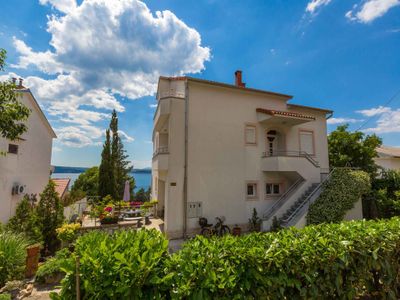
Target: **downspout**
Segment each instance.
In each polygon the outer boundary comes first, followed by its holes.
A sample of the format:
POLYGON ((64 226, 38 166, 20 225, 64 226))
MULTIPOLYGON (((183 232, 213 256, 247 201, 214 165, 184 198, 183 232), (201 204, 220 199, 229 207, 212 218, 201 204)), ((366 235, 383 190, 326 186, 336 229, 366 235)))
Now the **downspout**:
POLYGON ((188 81, 186 78, 185 85, 185 128, 184 155, 184 172, 183 193, 183 238, 186 238, 187 234, 187 199, 188 189, 187 176, 188 154, 188 110, 189 92, 188 81))

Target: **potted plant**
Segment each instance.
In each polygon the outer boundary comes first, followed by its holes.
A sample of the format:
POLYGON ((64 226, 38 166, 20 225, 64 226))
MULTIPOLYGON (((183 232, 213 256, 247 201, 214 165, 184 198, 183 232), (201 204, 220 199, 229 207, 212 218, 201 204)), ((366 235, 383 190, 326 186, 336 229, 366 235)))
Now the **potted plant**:
POLYGON ((258 216, 256 208, 253 208, 253 211, 252 216, 249 220, 249 227, 250 231, 257 232, 261 231, 261 223, 262 221, 258 216))
POLYGON ((233 228, 232 234, 235 236, 240 236, 241 234, 241 229, 236 223, 235 226, 233 228))

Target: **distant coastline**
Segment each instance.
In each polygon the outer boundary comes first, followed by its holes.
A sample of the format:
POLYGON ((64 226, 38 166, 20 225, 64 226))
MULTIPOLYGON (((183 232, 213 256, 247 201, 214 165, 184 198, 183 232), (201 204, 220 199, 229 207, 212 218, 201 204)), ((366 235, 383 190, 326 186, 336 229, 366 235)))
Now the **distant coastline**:
MULTIPOLYGON (((54 166, 54 170, 53 173, 81 173, 85 172, 85 171, 90 168, 80 167, 61 166, 54 166)), ((141 169, 135 169, 134 168, 133 173, 151 173, 151 168, 145 168, 141 169)))

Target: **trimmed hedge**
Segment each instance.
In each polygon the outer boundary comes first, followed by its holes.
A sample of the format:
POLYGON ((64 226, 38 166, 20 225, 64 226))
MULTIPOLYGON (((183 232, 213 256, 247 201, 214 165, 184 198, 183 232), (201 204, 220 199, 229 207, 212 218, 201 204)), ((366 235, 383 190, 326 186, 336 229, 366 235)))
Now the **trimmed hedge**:
POLYGON ((356 171, 349 169, 336 169, 333 172, 329 180, 325 182, 322 193, 315 202, 310 205, 307 217, 307 224, 317 224, 335 222, 339 222, 343 220, 346 212, 353 208, 356 202, 361 199, 361 197, 369 192, 371 187, 368 173, 361 171, 356 171))
MULTIPOLYGON (((82 299, 280 299, 354 299, 355 297, 372 296, 382 299, 397 299, 400 295, 400 217, 384 221, 358 221, 310 226, 300 230, 292 228, 274 233, 254 233, 241 237, 227 236, 209 239, 199 236, 185 243, 182 249, 174 254, 169 255, 166 250, 166 241, 162 235, 154 231, 141 230, 137 233, 128 232, 109 237, 101 234, 89 234, 78 239, 78 252, 82 257, 81 261, 82 299), (122 238, 127 238, 126 242, 116 242, 122 238)), ((61 299, 75 299, 74 269, 70 269, 63 283, 61 299)))

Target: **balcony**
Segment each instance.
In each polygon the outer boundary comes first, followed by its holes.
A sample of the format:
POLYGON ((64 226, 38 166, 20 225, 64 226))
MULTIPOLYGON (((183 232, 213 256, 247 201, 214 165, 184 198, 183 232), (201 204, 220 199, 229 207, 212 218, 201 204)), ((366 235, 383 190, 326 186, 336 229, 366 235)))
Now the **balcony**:
POLYGON ((169 151, 168 147, 166 146, 161 147, 157 148, 153 155, 152 168, 155 170, 161 171, 165 171, 168 169, 169 151))
POLYGON ((171 100, 169 99, 162 99, 160 100, 159 100, 157 108, 153 119, 154 121, 154 130, 159 131, 164 125, 169 116, 170 112, 170 104, 171 100))
POLYGON ((274 151, 273 153, 267 152, 263 152, 261 160, 261 170, 267 172, 292 172, 294 171, 300 174, 303 178, 318 177, 320 172, 320 168, 319 164, 313 157, 306 153, 301 151, 274 151))

